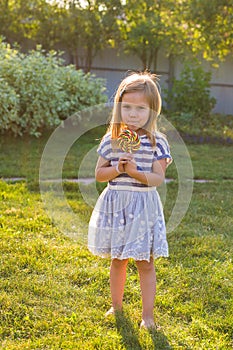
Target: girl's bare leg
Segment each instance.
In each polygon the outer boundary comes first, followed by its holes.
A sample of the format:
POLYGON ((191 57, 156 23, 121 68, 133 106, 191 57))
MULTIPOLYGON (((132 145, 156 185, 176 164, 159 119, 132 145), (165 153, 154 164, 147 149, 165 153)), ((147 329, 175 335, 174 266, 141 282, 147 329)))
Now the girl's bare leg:
POLYGON ((126 277, 126 268, 128 263, 128 259, 122 260, 117 259, 113 259, 111 263, 110 272, 110 286, 112 302, 112 308, 108 311, 106 315, 113 313, 114 313, 115 310, 121 310, 122 308, 123 298, 124 292, 124 288, 126 277))
POLYGON ((142 321, 141 326, 143 326, 147 328, 154 327, 154 315, 153 315, 155 295, 156 291, 156 275, 155 271, 153 258, 151 258, 150 262, 144 261, 136 261, 136 263, 140 278, 140 283, 142 298, 142 304, 143 308, 142 313, 142 321))

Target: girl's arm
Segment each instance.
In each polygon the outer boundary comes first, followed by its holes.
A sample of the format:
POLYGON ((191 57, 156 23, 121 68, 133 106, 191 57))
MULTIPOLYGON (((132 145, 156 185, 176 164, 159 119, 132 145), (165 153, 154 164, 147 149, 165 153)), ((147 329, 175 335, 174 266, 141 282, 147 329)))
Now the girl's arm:
POLYGON ((110 161, 107 160, 100 156, 98 159, 95 171, 95 177, 98 182, 106 182, 111 180, 117 177, 119 174, 124 172, 124 165, 126 164, 128 160, 127 156, 125 157, 120 158, 118 162, 118 166, 117 167, 113 166, 110 166, 110 161))
POLYGON ((136 162, 134 160, 128 161, 126 165, 125 166, 125 170, 128 175, 134 178, 144 184, 151 186, 159 186, 164 182, 166 169, 167 166, 166 159, 160 159, 162 160, 155 161, 153 162, 152 171, 151 173, 143 172, 138 171, 137 168, 136 162))

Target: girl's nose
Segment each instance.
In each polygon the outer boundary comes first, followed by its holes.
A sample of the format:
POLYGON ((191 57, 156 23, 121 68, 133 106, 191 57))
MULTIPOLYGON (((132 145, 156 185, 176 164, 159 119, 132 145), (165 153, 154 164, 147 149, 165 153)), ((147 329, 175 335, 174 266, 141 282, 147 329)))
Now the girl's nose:
POLYGON ((136 110, 132 108, 130 111, 129 115, 131 116, 129 117, 133 117, 133 118, 137 116, 136 110))

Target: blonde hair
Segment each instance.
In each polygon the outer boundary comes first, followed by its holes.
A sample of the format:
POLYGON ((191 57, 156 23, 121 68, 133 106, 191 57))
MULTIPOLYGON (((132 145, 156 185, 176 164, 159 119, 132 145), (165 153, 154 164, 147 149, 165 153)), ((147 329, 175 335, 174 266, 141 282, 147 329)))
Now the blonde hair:
POLYGON ((148 100, 150 111, 149 118, 145 126, 145 132, 151 142, 152 146, 155 146, 156 142, 155 137, 155 133, 157 130, 157 118, 160 113, 162 103, 160 94, 158 90, 158 76, 145 71, 146 72, 133 73, 127 76, 120 84, 117 90, 114 100, 114 105, 111 118, 110 123, 108 130, 111 134, 111 138, 114 140, 118 137, 120 133, 125 127, 121 117, 121 105, 122 99, 124 94, 131 92, 140 91, 144 93, 148 100))

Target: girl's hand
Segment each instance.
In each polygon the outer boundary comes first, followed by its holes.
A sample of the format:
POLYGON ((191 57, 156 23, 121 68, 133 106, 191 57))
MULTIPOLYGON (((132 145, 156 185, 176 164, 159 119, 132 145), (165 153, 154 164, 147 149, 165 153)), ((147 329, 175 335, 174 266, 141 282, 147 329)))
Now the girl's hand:
POLYGON ((130 157, 129 157, 127 162, 124 167, 125 169, 125 171, 129 176, 134 177, 134 176, 137 171, 137 165, 135 160, 133 156, 130 153, 130 157))
POLYGON ((117 168, 120 173, 124 173, 126 172, 125 167, 125 166, 131 159, 130 155, 126 154, 128 155, 126 155, 123 157, 119 158, 118 165, 117 163, 117 168))

